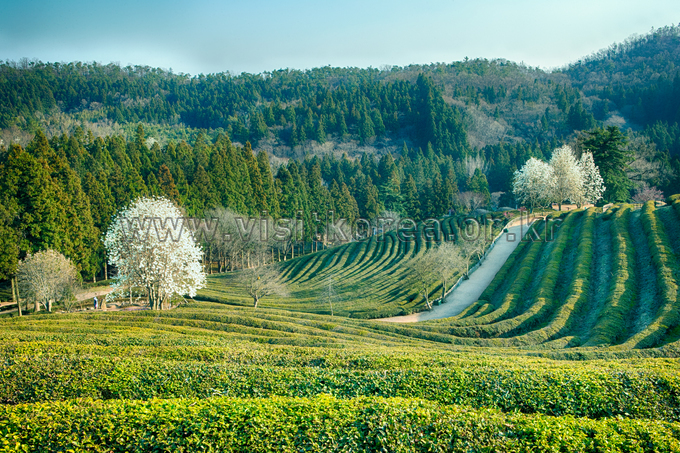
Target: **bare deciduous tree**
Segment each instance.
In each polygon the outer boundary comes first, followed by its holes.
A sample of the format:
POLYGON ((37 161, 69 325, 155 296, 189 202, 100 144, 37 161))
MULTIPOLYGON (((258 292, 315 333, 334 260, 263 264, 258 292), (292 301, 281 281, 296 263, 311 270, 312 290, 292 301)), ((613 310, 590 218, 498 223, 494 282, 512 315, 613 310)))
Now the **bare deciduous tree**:
POLYGON ((452 242, 442 242, 437 248, 435 252, 436 258, 436 264, 435 269, 438 274, 438 278, 442 283, 442 300, 447 292, 447 283, 452 276, 463 269, 465 265, 465 261, 462 255, 460 246, 459 246, 452 242))
POLYGON ((253 298, 254 306, 256 309, 260 300, 265 297, 273 295, 278 295, 283 297, 287 296, 286 288, 282 281, 278 266, 272 264, 268 266, 259 266, 252 268, 243 270, 240 275, 240 280, 246 293, 253 298))
POLYGON ((459 200, 463 206, 470 211, 474 211, 479 208, 483 206, 486 200, 483 194, 477 192, 467 191, 459 194, 459 200))
POLYGON ((438 281, 437 260, 437 255, 434 251, 434 249, 430 249, 420 256, 409 263, 410 275, 410 280, 413 286, 417 288, 418 292, 422 294, 425 300, 426 306, 428 310, 432 309, 432 303, 429 298, 430 290, 433 285, 438 281))
POLYGON ((635 195, 633 196, 633 200, 637 203, 644 203, 650 200, 661 201, 665 199, 663 192, 659 190, 655 187, 650 187, 644 182, 637 190, 635 195))
POLYGON ((78 280, 77 270, 70 260, 54 250, 44 250, 28 256, 18 264, 17 277, 22 294, 34 301, 35 312, 39 312, 41 305, 50 312, 54 302, 71 300, 75 290, 78 280))
POLYGON ((456 244, 459 251, 462 262, 465 268, 465 276, 467 279, 471 262, 475 259, 479 259, 483 256, 489 241, 487 237, 487 229, 478 224, 474 225, 474 231, 463 231, 461 241, 456 244))

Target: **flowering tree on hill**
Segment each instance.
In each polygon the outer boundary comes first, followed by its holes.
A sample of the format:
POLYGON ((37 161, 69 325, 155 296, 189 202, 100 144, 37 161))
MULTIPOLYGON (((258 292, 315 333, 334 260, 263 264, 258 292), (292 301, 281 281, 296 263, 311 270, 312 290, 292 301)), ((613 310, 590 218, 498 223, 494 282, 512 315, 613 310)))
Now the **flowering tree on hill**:
POLYGON ((561 206, 564 201, 568 200, 579 205, 587 203, 593 203, 602 198, 605 188, 598 168, 594 163, 592 153, 588 152, 583 153, 580 160, 577 160, 570 146, 564 146, 555 150, 549 164, 532 157, 515 175, 513 185, 513 190, 516 200, 533 208, 555 202, 561 206))
POLYGON ((582 197, 578 204, 589 203, 594 203, 602 198, 606 190, 602 176, 600 175, 599 168, 595 165, 593 156, 591 152, 589 151, 583 153, 579 162, 579 167, 583 176, 583 184, 582 197))
POLYGON ((542 161, 532 157, 526 163, 521 169, 515 172, 513 184, 513 192, 516 198, 520 203, 528 205, 532 211, 535 207, 547 205, 551 200, 551 198, 555 184, 553 168, 548 164, 542 161))
POLYGON ((201 265, 202 250, 196 243, 192 234, 182 228, 183 219, 180 210, 168 199, 160 197, 144 198, 138 199, 116 216, 105 236, 104 240, 110 263, 116 266, 118 270, 113 292, 107 296, 108 302, 126 288, 141 287, 146 291, 150 307, 155 310, 167 308, 173 297, 185 295, 195 296, 197 290, 205 286, 206 278, 201 265))
POLYGON ((584 178, 581 170, 571 148, 566 145, 555 150, 554 151, 549 163, 553 170, 554 181, 551 200, 558 202, 561 211, 562 204, 565 200, 569 200, 573 202, 578 202, 583 196, 584 182, 584 178))

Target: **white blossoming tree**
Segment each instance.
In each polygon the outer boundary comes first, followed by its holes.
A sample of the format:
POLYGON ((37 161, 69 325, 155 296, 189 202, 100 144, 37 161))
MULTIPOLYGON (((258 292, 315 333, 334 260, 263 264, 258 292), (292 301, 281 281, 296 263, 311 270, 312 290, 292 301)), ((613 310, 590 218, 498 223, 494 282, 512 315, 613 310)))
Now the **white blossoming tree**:
POLYGON ((205 286, 206 278, 201 265, 202 251, 189 231, 183 228, 182 212, 170 201, 162 197, 143 197, 136 200, 129 206, 118 213, 107 232, 104 239, 110 263, 116 266, 118 270, 113 292, 106 297, 108 302, 125 290, 134 287, 139 287, 145 290, 151 308, 157 310, 168 308, 173 297, 180 297, 184 295, 195 296, 197 290, 205 286))
POLYGON ((557 202, 561 206, 564 201, 568 200, 580 206, 587 203, 594 203, 603 197, 605 189, 598 167, 594 163, 592 153, 588 152, 583 153, 580 160, 577 160, 570 146, 564 146, 555 150, 549 164, 534 158, 529 159, 523 167, 515 173, 513 185, 513 192, 517 201, 531 207, 547 205, 551 202, 557 202))
POLYGON ((515 172, 513 184, 513 192, 517 201, 530 207, 532 211, 535 207, 547 205, 551 200, 555 184, 554 172, 552 167, 548 164, 538 159, 531 157, 521 169, 515 172))
POLYGON ((555 150, 549 163, 553 170, 554 180, 552 200, 558 203, 561 212, 562 204, 565 200, 577 203, 583 198, 584 184, 584 178, 582 172, 571 148, 567 144, 555 150))
POLYGON ((579 205, 586 203, 594 203, 602 198, 606 188, 603 179, 600 174, 599 169, 595 164, 592 153, 588 151, 583 153, 578 164, 583 177, 583 187, 581 199, 578 201, 579 205))

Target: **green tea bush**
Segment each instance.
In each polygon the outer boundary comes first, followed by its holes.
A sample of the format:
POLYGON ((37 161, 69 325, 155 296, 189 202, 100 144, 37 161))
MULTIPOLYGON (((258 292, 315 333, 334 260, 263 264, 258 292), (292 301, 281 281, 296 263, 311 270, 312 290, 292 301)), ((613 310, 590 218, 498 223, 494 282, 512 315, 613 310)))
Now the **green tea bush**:
POLYGON ((641 332, 630 338, 627 343, 634 347, 642 348, 655 346, 668 331, 678 325, 680 318, 680 307, 678 299, 678 281, 680 277, 680 269, 665 232, 655 213, 655 202, 651 200, 644 204, 641 216, 642 224, 646 234, 652 258, 657 271, 657 279, 661 294, 662 304, 657 313, 654 321, 641 332))
MULTIPOLYGON (((576 221, 580 220, 581 212, 572 212, 566 217, 555 238, 555 242, 533 298, 532 303, 527 310, 509 319, 478 327, 482 331, 484 336, 515 336, 530 329, 543 322, 555 310, 554 289, 559 273, 564 250, 570 239, 576 221)), ((526 299, 526 282, 516 288, 517 298, 521 293, 526 299)), ((523 265, 523 269, 532 268, 536 265, 535 258, 523 265)))
POLYGON ((631 207, 624 205, 616 211, 610 227, 613 239, 612 246, 612 278, 609 293, 604 306, 590 337, 586 345, 614 344, 621 340, 626 331, 628 321, 636 302, 635 265, 635 250, 628 230, 631 207))
POLYGON ((442 403, 495 408, 508 412, 539 413, 558 416, 569 415, 597 418, 616 416, 662 419, 676 421, 680 420, 680 378, 674 373, 658 370, 597 367, 551 367, 521 359, 477 360, 444 366, 417 360, 413 363, 388 357, 380 362, 370 361, 364 364, 358 357, 344 367, 337 367, 320 357, 308 361, 292 358, 288 366, 285 353, 278 361, 274 358, 263 361, 255 356, 253 366, 242 360, 239 364, 162 360, 150 357, 123 357, 38 355, 7 357, 0 371, 0 401, 4 404, 33 403, 86 397, 100 399, 134 399, 228 396, 233 397, 310 397, 325 393, 341 398, 369 396, 420 398, 442 403), (283 364, 274 367, 266 362, 283 364))
MULTIPOLYGON (((569 328, 574 319, 572 315, 576 312, 587 302, 589 286, 590 273, 593 255, 593 246, 594 226, 596 214, 595 209, 590 208, 582 217, 582 225, 578 239, 574 268, 568 277, 572 280, 568 287, 568 295, 566 300, 557 310, 556 314, 547 326, 514 338, 514 344, 536 344, 547 341, 559 335, 559 333, 569 328)), ((547 300, 548 304, 557 302, 554 295, 547 300)), ((574 227, 570 228, 565 235, 571 233, 574 227)))
POLYGON ((234 399, 230 398, 153 400, 147 401, 103 401, 83 400, 0 407, 0 451, 142 452, 153 451, 289 452, 312 451, 377 452, 487 451, 504 452, 541 451, 578 452, 638 452, 680 451, 680 424, 622 419, 591 420, 569 417, 554 417, 505 414, 490 410, 478 410, 411 399, 362 398, 341 400, 322 395, 314 398, 234 399))

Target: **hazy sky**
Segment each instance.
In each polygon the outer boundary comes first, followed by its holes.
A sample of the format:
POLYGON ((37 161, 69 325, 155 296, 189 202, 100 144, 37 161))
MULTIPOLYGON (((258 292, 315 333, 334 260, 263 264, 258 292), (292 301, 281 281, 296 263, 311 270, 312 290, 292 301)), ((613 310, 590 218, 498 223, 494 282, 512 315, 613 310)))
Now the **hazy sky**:
POLYGON ((328 65, 360 67, 455 61, 465 58, 502 58, 544 68, 559 67, 628 37, 680 21, 680 0, 629 1, 625 0, 583 0, 567 1, 537 0, 426 0, 407 2, 396 0, 351 0, 331 2, 304 0, 196 0, 192 2, 167 1, 35 0, 0 0, 0 60, 38 59, 44 61, 78 61, 146 65, 192 74, 228 71, 253 73, 284 68, 303 69, 328 65))

